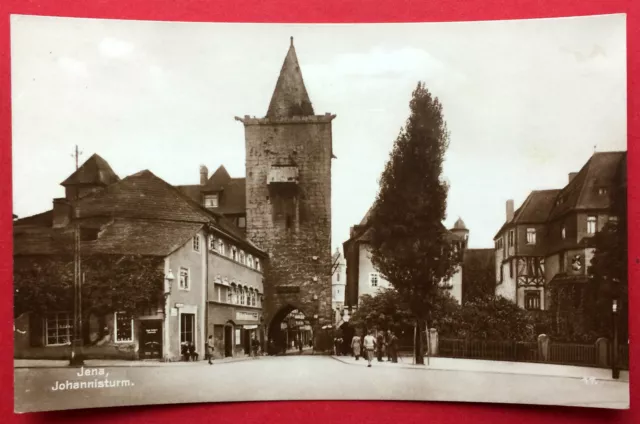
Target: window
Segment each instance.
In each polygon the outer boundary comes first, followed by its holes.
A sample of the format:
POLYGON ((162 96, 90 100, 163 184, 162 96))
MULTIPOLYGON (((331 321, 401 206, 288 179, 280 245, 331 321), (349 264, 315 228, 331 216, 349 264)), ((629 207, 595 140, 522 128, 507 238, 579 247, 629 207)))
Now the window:
POLYGON ((337 272, 336 276, 337 282, 340 282, 340 272, 337 272))
POLYGON ((560 253, 559 256, 559 270, 560 272, 564 272, 566 268, 565 267, 565 257, 564 253, 560 253))
POLYGON ((222 299, 221 292, 221 288, 219 287, 217 287, 217 301, 219 302, 223 301, 220 299, 222 299))
POLYGON ((195 343, 195 314, 185 313, 180 315, 180 339, 181 343, 188 342, 195 343))
POLYGON ((513 271, 514 265, 513 267, 514 261, 515 260, 509 260, 509 272, 510 278, 513 278, 513 271))
POLYGON ((231 288, 227 288, 227 303, 231 304, 232 302, 233 304, 233 295, 232 290, 231 288))
POLYGON ((587 219, 587 232, 590 236, 591 235, 595 234, 597 229, 597 217, 595 216, 589 216, 587 219))
POLYGON ((193 239, 193 250, 196 252, 200 252, 200 235, 196 235, 193 239))
POLYGON ((254 261, 252 255, 248 255, 247 260, 247 266, 249 266, 251 268, 255 267, 254 266, 254 261))
POLYGON ((183 290, 188 290, 190 289, 189 270, 186 268, 180 268, 180 273, 179 288, 183 290))
POLYGON ((536 232, 535 228, 527 228, 526 238, 527 240, 527 244, 534 245, 536 244, 536 232))
POLYGON ((244 289, 245 288, 240 288, 240 299, 239 304, 241 305, 245 305, 246 303, 246 296, 245 298, 246 293, 244 289))
POLYGON ((209 238, 209 250, 214 251, 216 250, 216 241, 215 237, 211 236, 209 238))
POLYGON ((243 265, 246 264, 246 257, 245 252, 241 250, 239 256, 239 262, 243 264, 243 265))
POLYGON ((370 273, 369 276, 369 282, 371 287, 378 287, 379 279, 379 274, 377 273, 370 273))
POLYGON ((216 208, 219 206, 218 203, 218 194, 213 194, 211 195, 205 195, 204 198, 204 206, 207 208, 216 208))
POLYGON ((132 342, 134 339, 134 326, 132 317, 128 314, 121 312, 120 313, 116 312, 114 315, 114 327, 115 341, 116 343, 127 342, 132 342))
POLYGON ((255 266, 256 270, 260 271, 261 269, 260 261, 257 257, 255 260, 255 266))
POLYGON ((237 259, 237 250, 235 246, 234 245, 231 249, 231 256, 232 260, 236 261, 237 259))
POLYGON ((241 228, 245 228, 246 226, 246 218, 244 217, 239 217, 238 220, 238 227, 241 228))
POLYGON ((514 232, 515 231, 511 230, 508 235, 508 247, 512 247, 514 244, 514 232))
POLYGON ((73 331, 73 319, 71 314, 63 312, 64 313, 55 313, 47 315, 45 319, 46 346, 65 345, 71 343, 73 331))
POLYGON ((606 187, 602 187, 598 189, 598 194, 601 195, 606 195, 608 193, 608 189, 606 187))
POLYGON ((222 255, 225 255, 225 244, 223 240, 221 239, 219 239, 218 242, 218 253, 222 255))
POLYGON ((499 282, 500 283, 502 283, 504 279, 504 269, 503 264, 500 264, 499 282))
POLYGON ((237 345, 241 345, 242 343, 241 333, 241 329, 240 328, 236 328, 235 331, 235 344, 237 345))
POLYGON ((566 239, 566 228, 563 226, 561 230, 561 236, 563 240, 566 239))
POLYGON ((525 293, 525 308, 528 310, 539 310, 541 307, 540 296, 540 292, 538 291, 528 291, 526 292, 525 293))

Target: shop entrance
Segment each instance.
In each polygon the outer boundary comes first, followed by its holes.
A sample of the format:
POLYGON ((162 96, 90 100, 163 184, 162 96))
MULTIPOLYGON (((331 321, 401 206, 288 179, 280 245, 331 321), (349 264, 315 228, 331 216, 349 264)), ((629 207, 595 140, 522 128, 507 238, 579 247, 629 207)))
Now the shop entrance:
POLYGON ((140 359, 158 359, 162 358, 162 340, 163 336, 162 331, 162 320, 140 320, 140 359))
POLYGON ((229 357, 233 356, 233 324, 227 323, 224 328, 224 356, 229 357))
POLYGON ((268 333, 268 355, 275 355, 310 354, 313 349, 313 333, 311 321, 302 311, 290 305, 288 305, 280 309, 270 322, 268 333))

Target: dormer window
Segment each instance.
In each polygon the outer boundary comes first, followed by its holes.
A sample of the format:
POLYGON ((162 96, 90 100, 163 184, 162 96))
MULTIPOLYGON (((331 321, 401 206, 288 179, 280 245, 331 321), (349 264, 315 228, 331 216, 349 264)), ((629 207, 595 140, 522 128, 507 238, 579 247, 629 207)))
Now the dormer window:
POLYGON ((598 194, 600 195, 604 195, 608 194, 608 189, 606 187, 602 187, 598 189, 598 194))
POLYGON ((208 194, 204 196, 204 207, 209 208, 217 208, 218 206, 218 201, 219 199, 218 194, 208 194))
POLYGON ((588 216, 587 221, 587 234, 592 235, 596 233, 597 229, 597 217, 595 216, 588 216))

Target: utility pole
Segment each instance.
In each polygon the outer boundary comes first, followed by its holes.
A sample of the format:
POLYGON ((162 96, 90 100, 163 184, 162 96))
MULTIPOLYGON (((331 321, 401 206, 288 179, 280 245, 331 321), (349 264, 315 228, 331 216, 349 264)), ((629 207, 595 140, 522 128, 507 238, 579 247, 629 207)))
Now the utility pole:
MULTIPOLYGON (((75 188, 71 207, 74 238, 74 283, 73 287, 74 293, 74 303, 73 338, 71 348, 70 366, 82 366, 84 363, 83 353, 82 326, 82 284, 84 277, 81 266, 80 225, 79 227, 77 205, 79 197, 78 189, 75 188)), ((76 172, 79 168, 79 157, 81 154, 76 144, 73 156, 75 160, 75 166, 76 172)))

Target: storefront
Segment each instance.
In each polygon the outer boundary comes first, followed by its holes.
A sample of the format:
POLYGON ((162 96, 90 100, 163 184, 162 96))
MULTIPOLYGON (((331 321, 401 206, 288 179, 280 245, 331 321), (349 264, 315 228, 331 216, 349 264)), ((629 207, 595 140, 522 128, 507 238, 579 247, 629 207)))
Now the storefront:
POLYGON ((208 328, 209 334, 213 335, 215 342, 215 349, 214 356, 218 358, 241 356, 250 354, 251 350, 251 340, 256 337, 261 343, 263 342, 262 319, 262 311, 251 308, 220 304, 215 302, 210 302, 208 314, 208 328))

